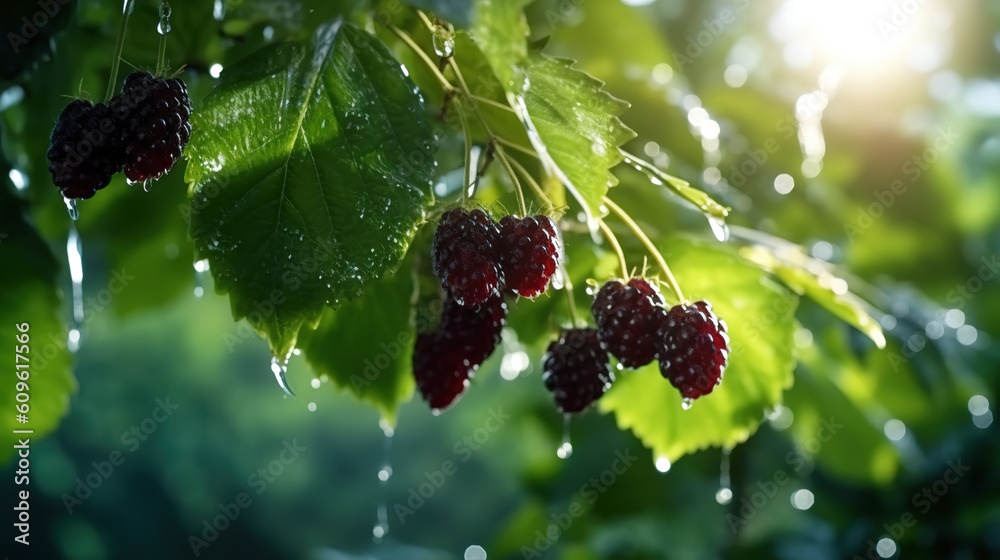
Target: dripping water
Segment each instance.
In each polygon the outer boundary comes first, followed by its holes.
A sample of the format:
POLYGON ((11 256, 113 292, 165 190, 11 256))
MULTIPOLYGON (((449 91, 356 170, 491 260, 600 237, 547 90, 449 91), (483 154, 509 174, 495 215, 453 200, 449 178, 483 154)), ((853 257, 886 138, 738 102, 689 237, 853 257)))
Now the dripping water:
POLYGON ((440 27, 435 30, 432 39, 433 47, 436 55, 442 58, 450 58, 454 55, 455 43, 453 34, 446 30, 440 27))
POLYGON ((683 398, 681 402, 681 406, 683 410, 689 410, 692 408, 693 404, 693 399, 689 398, 683 398))
POLYGON ((376 544, 380 544, 389 532, 386 497, 388 482, 392 475, 393 471, 391 464, 391 455, 392 439, 394 435, 394 428, 383 418, 378 422, 384 436, 382 465, 377 474, 380 484, 380 497, 376 512, 376 522, 373 528, 373 540, 376 544))
POLYGON ((564 414, 563 433, 561 443, 556 452, 557 456, 561 459, 567 459, 572 456, 573 451, 573 447, 571 443, 570 425, 571 423, 571 414, 564 414))
POLYGON ((727 447, 722 449, 722 454, 720 462, 720 487, 715 496, 717 502, 721 505, 726 505, 731 502, 733 495, 730 478, 730 456, 732 449, 727 447))
POLYGON ((724 220, 710 215, 708 215, 707 218, 714 234, 717 239, 722 242, 728 241, 730 237, 730 231, 729 227, 724 220))
POLYGON ((277 357, 272 357, 271 364, 271 369, 279 385, 286 395, 294 398, 296 396, 289 384, 287 378, 288 363, 291 352, 282 361, 277 357))
POLYGON ((79 349, 80 337, 79 327, 84 323, 83 284, 82 242, 79 236, 75 223, 71 223, 67 241, 67 258, 72 285, 72 307, 73 319, 67 342, 68 348, 72 353, 79 349))
POLYGON ((165 1, 160 3, 159 10, 159 21, 157 27, 157 32, 161 35, 165 35, 171 32, 171 25, 169 21, 171 14, 171 9, 169 4, 165 1))
POLYGON ((79 216, 79 212, 77 206, 77 201, 78 200, 64 197, 64 201, 70 218, 74 221, 78 220, 79 216))
POLYGON ((201 298, 204 294, 205 276, 209 268, 209 263, 207 259, 202 259, 194 263, 193 267, 195 271, 195 287, 193 293, 196 298, 201 298))

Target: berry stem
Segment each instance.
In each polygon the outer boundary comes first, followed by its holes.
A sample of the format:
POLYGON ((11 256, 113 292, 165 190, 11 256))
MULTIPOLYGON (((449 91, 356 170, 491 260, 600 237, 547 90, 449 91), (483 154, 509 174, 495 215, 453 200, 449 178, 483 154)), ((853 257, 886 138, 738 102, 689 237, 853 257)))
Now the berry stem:
POLYGON ((496 140, 497 142, 502 144, 507 147, 520 152, 536 159, 539 159, 538 153, 532 148, 525 147, 501 137, 497 137, 496 140))
POLYGON ((464 170, 464 180, 462 190, 462 195, 463 207, 467 206, 468 194, 472 179, 471 175, 472 173, 471 169, 472 163, 471 159, 472 155, 472 138, 467 118, 464 112, 464 107, 460 105, 457 112, 462 127, 465 145, 464 170))
POLYGON ((686 304, 688 303, 681 290, 676 279, 661 254, 645 233, 631 217, 620 207, 608 197, 604 196, 603 201, 632 231, 645 246, 656 261, 663 272, 669 286, 681 303, 686 304))
POLYGON ((535 179, 531 175, 516 159, 511 157, 509 158, 509 162, 514 169, 519 173, 532 189, 537 197, 541 199, 545 206, 546 214, 555 207, 554 206, 541 187, 535 179))
POLYGON ((629 275, 628 273, 627 264, 621 247, 615 235, 603 220, 598 220, 598 225, 614 249, 618 257, 623 278, 627 279, 629 275))
POLYGON ((104 102, 106 103, 110 101, 114 95, 121 55, 123 48, 128 19, 134 7, 135 0, 124 0, 122 15, 113 58, 108 86, 104 102))
POLYGON ((568 272, 563 264, 561 262, 559 265, 558 271, 562 276, 566 294, 567 296, 567 302, 572 323, 574 328, 580 325, 580 321, 576 306, 574 290, 573 285, 568 272))
MULTIPOLYGON (((441 85, 446 94, 452 92, 456 89, 442 73, 437 64, 433 62, 422 48, 417 45, 410 35, 390 22, 377 15, 374 17, 379 23, 389 29, 403 41, 413 52, 419 56, 441 85)), ((418 9, 417 13, 422 17, 429 26, 429 28, 433 34, 433 26, 422 13, 418 9)))
POLYGON ((520 214, 523 217, 528 215, 526 204, 520 183, 507 155, 504 150, 503 146, 499 144, 495 144, 495 151, 497 158, 504 167, 513 184, 520 214))

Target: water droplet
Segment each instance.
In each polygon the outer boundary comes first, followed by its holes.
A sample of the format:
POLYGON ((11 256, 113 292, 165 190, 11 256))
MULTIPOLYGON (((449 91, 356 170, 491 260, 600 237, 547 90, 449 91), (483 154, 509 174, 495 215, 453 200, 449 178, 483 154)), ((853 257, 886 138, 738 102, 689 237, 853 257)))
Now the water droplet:
POLYGON ((485 550, 481 546, 477 545, 473 545, 468 547, 465 551, 463 556, 463 560, 487 560, 487 554, 485 550))
POLYGON ((225 0, 215 0, 213 8, 213 16, 217 21, 221 21, 224 19, 226 11, 225 0))
POLYGON ((169 20, 171 13, 171 9, 168 3, 164 1, 160 3, 159 10, 159 22, 157 26, 157 32, 161 35, 165 35, 171 32, 171 26, 169 20))
POLYGON ((207 259, 203 259, 195 262, 193 265, 195 272, 195 283, 194 294, 196 298, 201 298, 204 294, 204 281, 206 272, 209 270, 209 263, 207 259))
POLYGON ((391 456, 392 439, 394 431, 389 422, 382 418, 379 422, 379 426, 383 433, 384 437, 382 466, 377 474, 380 484, 380 501, 377 507, 376 518, 376 522, 373 528, 373 539, 376 544, 380 544, 389 531, 386 500, 387 490, 387 485, 393 471, 391 464, 391 456))
POLYGON ((572 456, 573 451, 573 447, 570 440, 570 432, 571 414, 566 413, 564 416, 563 433, 561 445, 557 449, 556 454, 561 459, 567 459, 572 456))
POLYGON ((681 402, 681 406, 683 410, 690 410, 693 405, 693 399, 689 398, 683 398, 681 402))
POLYGON ((64 197, 64 201, 70 218, 74 221, 78 220, 79 216, 79 212, 77 206, 77 200, 64 197))
POLYGON ((655 467, 659 472, 664 473, 668 472, 672 465, 670 460, 666 457, 658 457, 655 462, 655 467))
POLYGON ((274 374, 277 381, 282 390, 289 396, 294 397, 296 396, 288 383, 286 375, 288 367, 287 365, 288 361, 287 356, 282 362, 276 357, 272 357, 271 365, 271 369, 274 374))
POLYGON ((74 353, 78 350, 80 345, 81 335, 80 330, 76 328, 72 328, 68 334, 67 346, 70 352, 74 353))
POLYGON ((712 216, 708 216, 708 220, 714 235, 720 241, 724 242, 729 240, 730 236, 730 229, 723 219, 712 216))
POLYGON ((733 495, 730 485, 730 460, 731 448, 723 448, 720 463, 720 487, 716 494, 716 501, 721 505, 726 505, 731 502, 733 495))
POLYGON ((451 58, 454 54, 455 42, 453 34, 445 29, 438 27, 434 32, 432 41, 434 50, 436 55, 442 58, 451 58))
POLYGON ((314 402, 309 402, 307 406, 307 410, 310 412, 315 412, 317 409, 317 404, 314 402))

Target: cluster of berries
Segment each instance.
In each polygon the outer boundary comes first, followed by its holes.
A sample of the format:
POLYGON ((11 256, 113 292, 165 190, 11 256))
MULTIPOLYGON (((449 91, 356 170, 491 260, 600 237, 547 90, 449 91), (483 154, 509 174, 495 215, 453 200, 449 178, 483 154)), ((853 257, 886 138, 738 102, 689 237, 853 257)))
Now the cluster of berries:
POLYGON ((498 224, 483 210, 452 209, 443 215, 432 241, 432 262, 435 273, 441 281, 445 295, 440 326, 435 332, 419 334, 414 348, 413 367, 418 389, 433 409, 441 410, 451 405, 464 390, 479 366, 496 349, 508 310, 505 298, 516 296, 533 298, 543 293, 557 268, 561 252, 561 242, 554 221, 543 215, 521 218, 506 216, 498 224))
POLYGON ((67 199, 88 198, 109 184, 112 175, 123 170, 128 180, 133 183, 158 178, 165 173, 176 163, 189 139, 191 128, 189 121, 192 108, 185 85, 181 80, 157 78, 146 72, 134 72, 126 78, 122 92, 107 104, 93 104, 80 98, 67 105, 61 113, 51 135, 51 145, 47 153, 53 181, 67 199))
POLYGON ((719 384, 728 361, 729 343, 725 322, 717 317, 707 301, 699 301, 689 305, 676 305, 668 311, 658 290, 645 279, 636 277, 626 282, 616 279, 606 282, 596 295, 592 308, 597 328, 568 330, 550 345, 543 361, 545 386, 553 393, 560 412, 569 413, 582 411, 605 393, 615 378, 609 367, 609 354, 615 356, 623 367, 632 368, 642 367, 658 359, 661 372, 680 392, 684 399, 694 399, 709 393, 719 384))

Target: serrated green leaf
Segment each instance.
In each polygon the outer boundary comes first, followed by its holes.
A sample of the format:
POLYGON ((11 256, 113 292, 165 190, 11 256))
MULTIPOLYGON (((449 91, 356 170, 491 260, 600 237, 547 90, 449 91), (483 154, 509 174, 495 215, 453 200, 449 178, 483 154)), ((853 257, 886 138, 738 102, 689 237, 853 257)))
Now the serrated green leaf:
POLYGON ((268 47, 224 71, 221 85, 206 98, 202 110, 194 115, 192 137, 186 151, 189 161, 186 177, 192 196, 191 232, 201 256, 209 258, 218 291, 229 294, 235 319, 246 317, 257 331, 267 337, 275 354, 283 357, 292 348, 301 325, 319 320, 324 304, 336 305, 360 294, 367 283, 393 271, 402 259, 429 204, 435 140, 421 98, 411 80, 383 43, 354 25, 333 23, 319 27, 311 44, 287 43, 268 47))
POLYGON ((690 410, 682 410, 680 393, 661 375, 656 362, 632 372, 623 372, 610 390, 599 402, 601 411, 614 413, 619 427, 631 430, 656 456, 675 461, 683 455, 711 446, 732 446, 744 441, 755 431, 767 411, 781 402, 783 390, 791 385, 795 360, 792 353, 797 296, 770 281, 762 271, 719 249, 676 241, 662 247, 687 297, 693 300, 705 299, 711 302, 718 316, 727 322, 732 351, 722 383, 710 394, 696 400, 690 410))
POLYGON ((635 136, 634 132, 623 124, 618 117, 629 105, 602 90, 603 82, 571 66, 574 61, 534 54, 519 71, 515 89, 508 91, 508 100, 517 113, 528 132, 529 138, 548 174, 557 177, 573 195, 590 218, 603 215, 602 200, 608 189, 617 184, 617 179, 609 170, 624 159, 618 147, 635 136))
POLYGON ((501 84, 507 84, 510 89, 515 88, 516 67, 524 63, 527 53, 527 38, 529 30, 523 10, 529 0, 477 0, 475 4, 475 19, 470 34, 489 63, 501 84))
POLYGON ((0 460, 4 460, 14 451, 13 444, 17 438, 40 438, 54 430, 68 410, 70 395, 77 387, 70 368, 72 360, 66 345, 67 334, 60 317, 61 307, 57 289, 58 265, 45 243, 25 220, 17 202, 4 185, 0 185, 0 262, 8 263, 10 269, 0 277, 0 338, 11 353, 7 357, 10 374, 0 386, 0 400, 7 408, 0 421, 5 443, 0 454, 0 460), (28 423, 17 422, 15 405, 24 401, 16 400, 17 365, 29 365, 27 412, 28 423), (15 346, 23 346, 15 337, 23 333, 16 325, 27 323, 27 352, 17 352, 28 360, 15 360, 15 346), (11 430, 33 430, 32 435, 13 434, 11 430))
POLYGON ((743 256, 775 274, 784 283, 799 294, 807 296, 844 321, 856 328, 867 336, 880 348, 885 348, 886 340, 880 324, 869 314, 862 300, 847 289, 846 281, 834 275, 827 264, 808 256, 801 247, 789 243, 787 248, 779 255, 759 245, 744 248, 741 252, 743 256))
POLYGON ((338 387, 349 389, 360 399, 368 402, 378 409, 387 421, 394 423, 397 406, 411 397, 414 387, 411 359, 416 330, 411 317, 413 286, 410 267, 404 266, 393 275, 371 283, 362 297, 342 305, 336 310, 326 310, 316 330, 302 330, 302 349, 307 360, 317 374, 327 374, 338 387))

